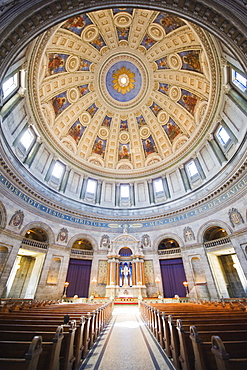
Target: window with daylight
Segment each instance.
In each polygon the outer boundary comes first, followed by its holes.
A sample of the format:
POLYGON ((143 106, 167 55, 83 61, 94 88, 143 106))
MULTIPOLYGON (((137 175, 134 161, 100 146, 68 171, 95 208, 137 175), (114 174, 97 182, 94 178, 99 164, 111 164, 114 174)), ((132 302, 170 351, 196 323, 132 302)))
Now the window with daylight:
POLYGON ((53 171, 52 169, 51 179, 52 181, 57 182, 61 179, 65 170, 65 165, 58 161, 57 161, 54 166, 53 171))
POLYGON ((5 99, 11 95, 19 86, 19 71, 12 76, 7 79, 3 84, 2 86, 3 92, 3 98, 5 99))
POLYGON ((232 83, 237 87, 243 92, 246 92, 247 88, 247 80, 246 76, 245 76, 237 71, 233 69, 232 70, 232 83))
POLYGON ((120 198, 123 199, 129 199, 130 195, 130 188, 128 184, 124 184, 120 185, 120 198))
POLYGON ((89 179, 88 178, 87 184, 86 193, 95 196, 96 192, 97 184, 97 180, 89 179))
POLYGON ((216 133, 216 137, 220 145, 225 152, 227 152, 230 148, 232 146, 233 142, 230 135, 228 133, 226 129, 222 126, 220 126, 217 131, 216 133))
POLYGON ((194 179, 198 177, 199 177, 199 172, 197 167, 194 161, 194 160, 190 162, 186 165, 187 171, 189 175, 190 179, 194 179))
POLYGON ((36 138, 36 136, 33 130, 34 129, 28 128, 22 135, 20 138, 20 140, 18 146, 22 153, 25 154, 28 152, 34 142, 36 138))
POLYGON ((154 190, 155 194, 164 193, 164 189, 163 182, 161 178, 157 179, 153 181, 154 190))

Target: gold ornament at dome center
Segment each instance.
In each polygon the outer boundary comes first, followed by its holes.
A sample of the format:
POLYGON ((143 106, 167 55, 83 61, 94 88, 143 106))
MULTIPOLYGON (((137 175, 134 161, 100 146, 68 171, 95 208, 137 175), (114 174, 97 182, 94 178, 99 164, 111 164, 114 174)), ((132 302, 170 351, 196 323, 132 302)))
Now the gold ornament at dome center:
POLYGON ((118 91, 120 93, 125 94, 130 91, 136 86, 134 86, 135 80, 135 74, 125 67, 123 67, 121 68, 112 74, 113 80, 113 85, 114 89, 118 91))

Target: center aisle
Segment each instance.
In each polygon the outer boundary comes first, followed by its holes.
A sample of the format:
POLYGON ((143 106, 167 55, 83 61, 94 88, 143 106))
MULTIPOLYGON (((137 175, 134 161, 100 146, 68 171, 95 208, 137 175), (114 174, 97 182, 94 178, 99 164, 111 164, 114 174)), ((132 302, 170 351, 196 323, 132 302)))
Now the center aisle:
POLYGON ((161 348, 147 328, 141 319, 137 305, 115 305, 113 312, 113 316, 104 333, 96 343, 90 352, 89 355, 80 368, 80 370, 88 369, 95 370, 124 369, 122 370, 137 369, 150 370, 154 369, 159 370, 174 370, 173 366, 161 348))

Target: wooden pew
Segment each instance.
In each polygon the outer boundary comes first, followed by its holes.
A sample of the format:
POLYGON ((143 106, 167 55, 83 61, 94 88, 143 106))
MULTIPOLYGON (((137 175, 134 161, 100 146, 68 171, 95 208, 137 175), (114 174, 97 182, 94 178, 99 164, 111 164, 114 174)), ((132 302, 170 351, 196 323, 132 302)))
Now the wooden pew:
MULTIPOLYGON (((220 332, 229 330, 236 331, 240 329, 247 329, 247 316, 245 310, 233 310, 229 308, 213 306, 209 309, 199 305, 189 304, 153 304, 150 306, 144 303, 140 303, 140 310, 144 320, 166 353, 171 359, 176 369, 189 370, 194 370, 195 362, 195 357, 190 336, 190 326, 195 325, 201 330, 209 332, 209 342, 211 339, 211 335, 220 332)), ((206 370, 212 369, 209 366, 206 370)), ((199 366, 197 361, 197 366, 199 366)))
POLYGON ((75 344, 75 333, 76 329, 75 322, 73 322, 69 325, 63 325, 58 327, 54 325, 52 326, 47 325, 45 326, 40 325, 38 326, 34 324, 30 325, 22 324, 21 325, 15 324, 6 324, 0 325, 0 333, 6 331, 14 331, 18 339, 25 340, 27 334, 18 334, 27 331, 33 334, 37 334, 44 335, 43 346, 43 352, 40 358, 37 369, 40 370, 48 369, 51 370, 71 370, 76 359, 74 346, 75 344))
POLYGON ((212 346, 211 350, 215 358, 216 365, 218 370, 247 370, 247 340, 243 341, 238 341, 238 340, 223 342, 220 336, 212 336, 212 346), (245 356, 242 355, 245 354, 245 356))
POLYGON ((36 304, 36 307, 25 308, 21 311, 13 311, 6 314, 0 313, 0 331, 8 330, 23 331, 27 330, 36 332, 54 331, 54 327, 64 321, 65 313, 70 323, 74 322, 73 327, 63 324, 64 336, 61 353, 61 370, 68 370, 77 369, 82 361, 87 355, 94 342, 102 329, 110 319, 112 314, 112 303, 110 302, 103 305, 85 304, 57 304, 48 306, 36 304))
POLYGON ((0 341, 0 367, 5 370, 11 370, 15 369, 22 370, 36 370, 40 355, 42 351, 42 338, 39 336, 34 336, 31 342, 25 341, 0 341))

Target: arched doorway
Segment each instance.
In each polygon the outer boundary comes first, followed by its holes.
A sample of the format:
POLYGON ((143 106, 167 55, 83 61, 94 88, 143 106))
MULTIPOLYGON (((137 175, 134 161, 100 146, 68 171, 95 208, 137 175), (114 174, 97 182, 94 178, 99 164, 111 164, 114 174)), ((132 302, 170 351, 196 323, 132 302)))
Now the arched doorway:
POLYGON ((182 257, 172 258, 170 256, 180 253, 180 249, 179 245, 177 241, 171 238, 166 238, 160 242, 158 247, 158 251, 166 251, 166 254, 162 254, 165 258, 160 259, 160 265, 164 297, 167 298, 172 298, 176 295, 182 297, 186 297, 186 290, 183 284, 186 280, 182 257))
POLYGON ((238 259, 227 232, 222 226, 213 226, 205 230, 203 237, 204 244, 209 260, 220 296, 226 298, 239 298, 246 297, 247 287, 247 282, 238 259))
POLYGON ((69 264, 66 280, 69 283, 66 294, 69 297, 73 297, 76 295, 79 297, 88 297, 89 288, 90 282, 91 271, 92 261, 92 256, 93 248, 91 243, 88 239, 84 238, 79 238, 73 243, 72 248, 72 252, 73 257, 78 257, 76 258, 71 258, 69 264))

